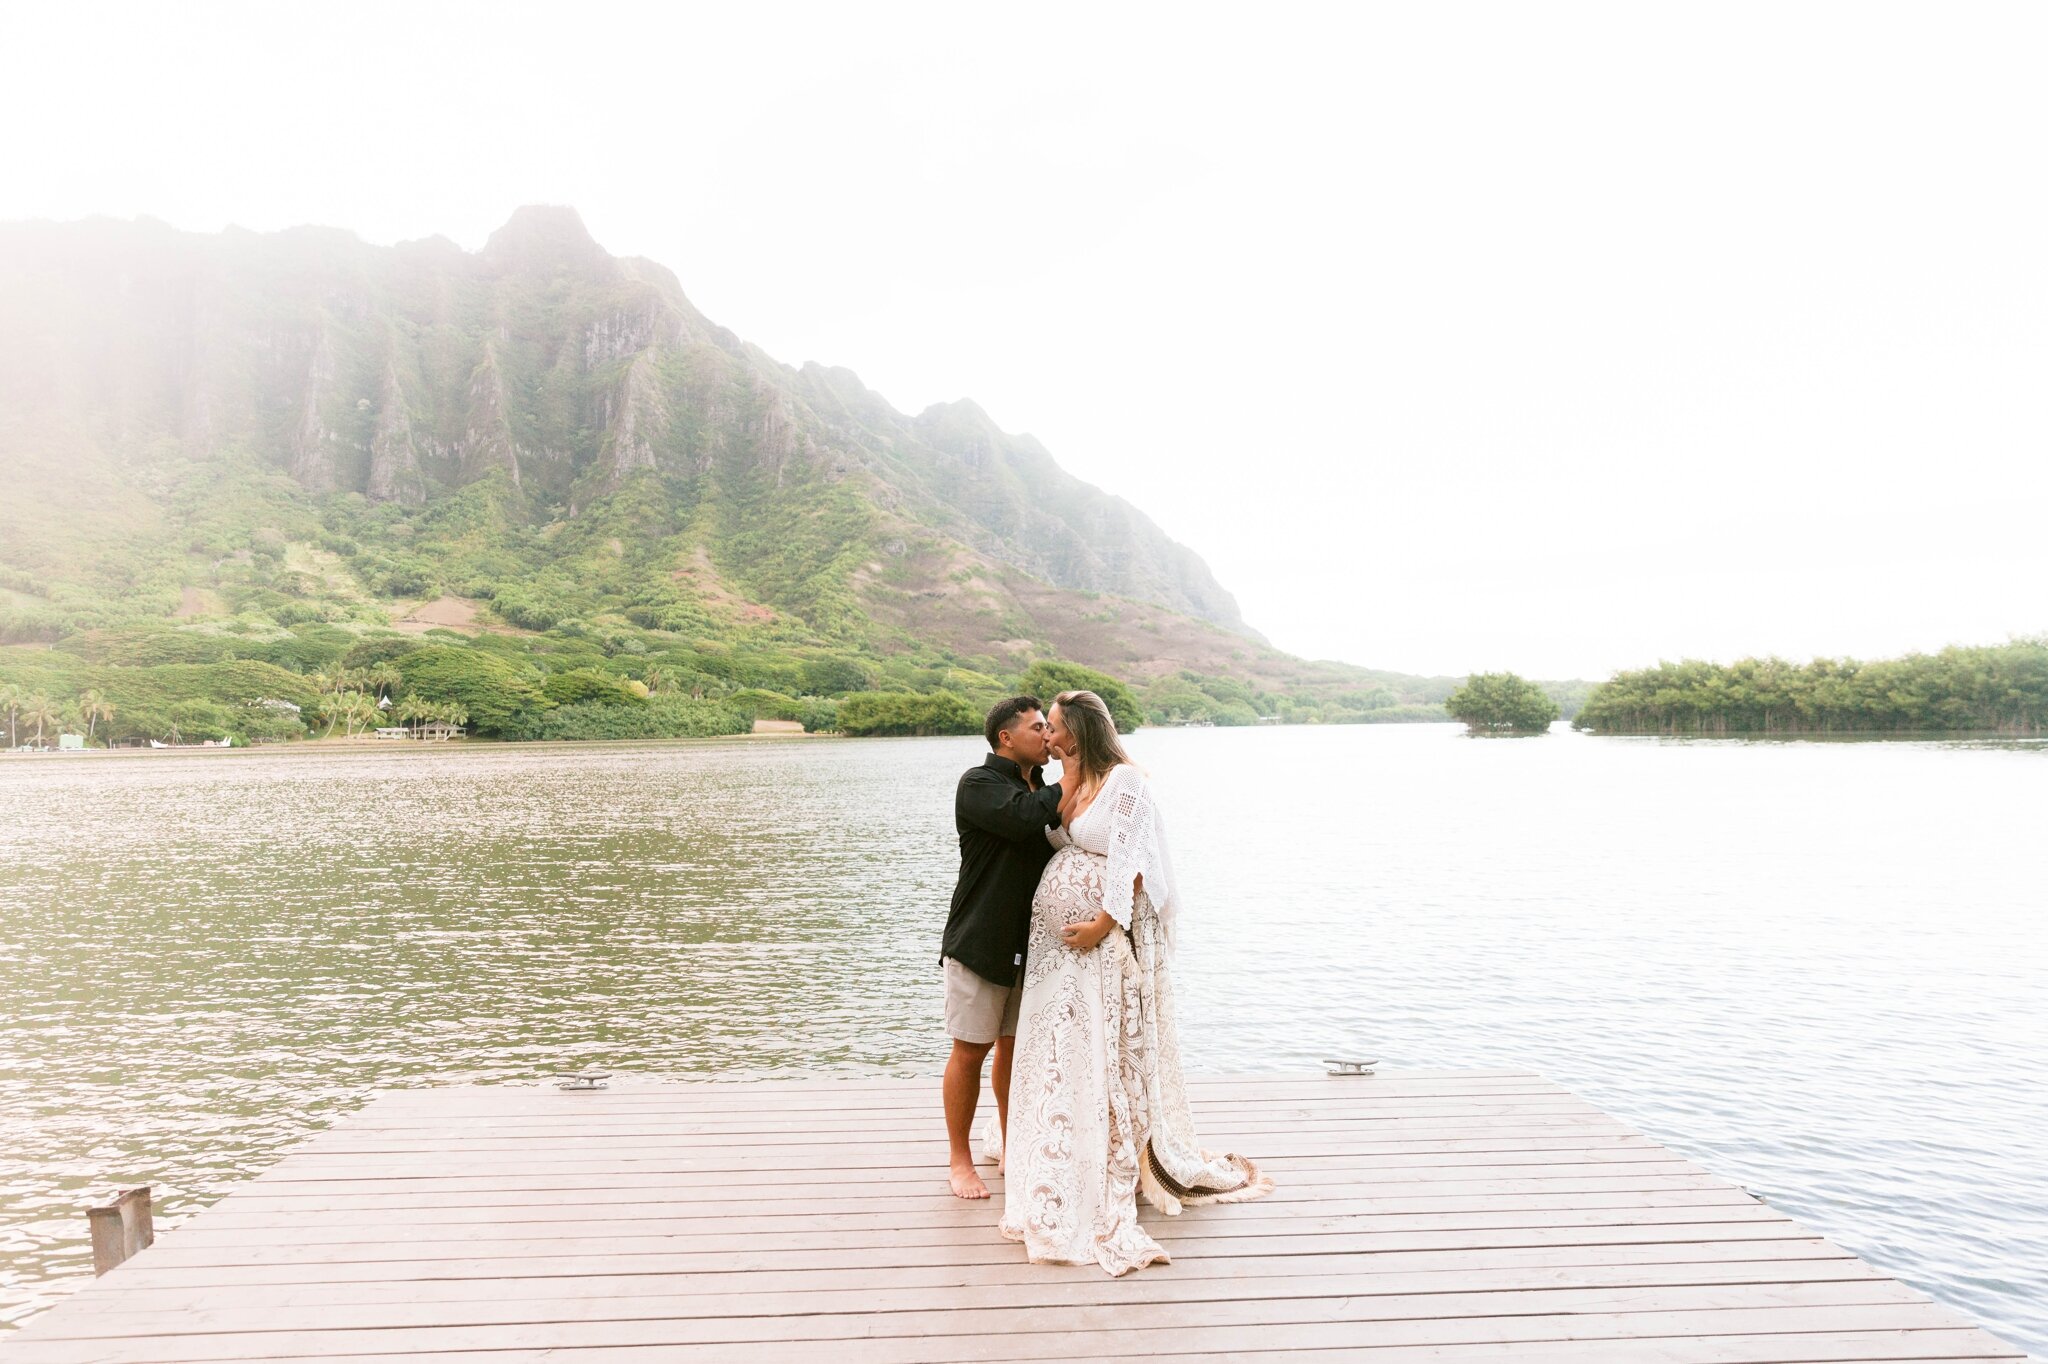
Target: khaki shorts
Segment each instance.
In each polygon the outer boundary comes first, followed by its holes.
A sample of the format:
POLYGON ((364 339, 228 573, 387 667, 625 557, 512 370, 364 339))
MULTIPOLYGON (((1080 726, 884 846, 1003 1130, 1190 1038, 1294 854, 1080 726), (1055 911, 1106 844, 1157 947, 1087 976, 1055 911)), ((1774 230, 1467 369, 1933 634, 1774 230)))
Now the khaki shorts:
POLYGON ((945 1021, 948 1035, 955 1040, 978 1044, 994 1043, 1001 1036, 1014 1036, 1018 1027, 1023 989, 1021 980, 1014 986, 996 985, 956 960, 946 957, 943 961, 945 988, 945 1021))

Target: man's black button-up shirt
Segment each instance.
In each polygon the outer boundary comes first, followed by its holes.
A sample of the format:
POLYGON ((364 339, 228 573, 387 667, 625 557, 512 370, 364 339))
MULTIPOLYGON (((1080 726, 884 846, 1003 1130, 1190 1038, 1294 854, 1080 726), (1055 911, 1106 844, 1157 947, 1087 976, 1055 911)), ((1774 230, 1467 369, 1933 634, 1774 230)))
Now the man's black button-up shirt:
MULTIPOLYGON (((1032 790, 1017 762, 992 753, 982 765, 970 769, 961 777, 956 794, 956 819, 961 851, 961 868, 943 938, 942 955, 957 960, 993 984, 1009 985, 1016 981, 1028 938, 1032 903, 1042 871, 1054 851, 1044 831, 1059 824, 1060 787, 1055 784, 1032 790)), ((1034 768, 1030 780, 1042 782, 1042 769, 1034 768)))

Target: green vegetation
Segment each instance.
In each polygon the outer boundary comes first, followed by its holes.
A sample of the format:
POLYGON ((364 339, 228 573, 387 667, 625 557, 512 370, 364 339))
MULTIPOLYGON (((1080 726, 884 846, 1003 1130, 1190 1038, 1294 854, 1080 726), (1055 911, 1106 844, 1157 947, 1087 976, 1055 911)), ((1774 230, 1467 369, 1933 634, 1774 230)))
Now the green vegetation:
POLYGON ((1260 687, 1242 679, 1181 670, 1142 688, 1139 694, 1149 723, 1164 725, 1248 726, 1260 723, 1331 724, 1440 722, 1448 718, 1440 702, 1458 685, 1454 679, 1426 679, 1356 670, 1369 685, 1332 685, 1288 691, 1260 687))
POLYGON ((1579 680, 1566 681, 1550 681, 1537 683, 1559 706, 1559 718, 1569 721, 1574 720, 1580 712, 1587 698, 1597 684, 1579 680))
POLYGON ((1137 512, 1058 469, 1036 442, 1004 433, 969 402, 901 415, 844 371, 781 366, 698 314, 666 271, 606 256, 565 209, 523 209, 481 253, 372 247, 338 234, 208 238, 149 224, 0 224, 0 310, 39 338, 38 370, 65 380, 15 387, 0 432, 0 680, 22 696, 10 714, 22 742, 73 728, 96 743, 220 736, 255 742, 452 723, 489 738, 667 737, 736 732, 763 718, 855 733, 972 732, 985 706, 1021 685, 1097 689, 1127 730, 1144 723, 1338 723, 1437 718, 1452 683, 1290 658, 1244 635, 1235 603, 1197 559, 1137 512), (128 297, 148 306, 109 305, 108 279, 128 297))
POLYGON ((838 706, 838 726, 843 733, 860 736, 967 735, 982 733, 984 713, 955 692, 942 691, 928 694, 896 692, 860 692, 847 696, 838 706))
POLYGON ((1040 660, 1025 671, 1020 682, 1020 692, 1038 697, 1048 709, 1060 693, 1083 690, 1094 692, 1104 702, 1119 733, 1127 735, 1139 729, 1145 721, 1145 713, 1133 692, 1122 682, 1101 672, 1065 660, 1040 660))
POLYGON ((438 644, 404 654, 394 661, 404 681, 406 694, 463 707, 477 733, 486 736, 505 736, 518 733, 548 707, 550 699, 543 691, 536 671, 478 649, 438 644))
POLYGON ((748 733, 753 727, 753 718, 741 709, 723 703, 666 695, 638 704, 576 703, 534 715, 526 728, 511 737, 551 740, 613 740, 702 737, 748 733))
POLYGON ((1867 663, 1849 659, 1816 659, 1802 666, 1775 658, 1747 658, 1729 665, 1690 661, 1621 673, 1595 688, 1574 723, 1577 728, 1608 734, 1840 734, 1974 731, 2036 736, 2048 728, 2048 637, 2033 637, 1998 646, 1960 647, 1867 663))
POLYGON ((1445 701, 1445 709, 1452 718, 1465 724, 1473 735, 1532 735, 1545 733, 1559 714, 1559 706, 1543 688, 1510 672, 1473 675, 1445 701))
MULTIPOLYGON (((1290 691, 1188 670, 1143 687, 1069 660, 1047 658, 1023 668, 896 629, 847 606, 853 552, 871 553, 854 523, 863 512, 831 498, 808 505, 817 517, 769 514, 760 488, 692 504, 704 489, 645 473, 564 517, 494 474, 416 508, 347 493, 315 495, 233 451, 212 462, 169 459, 156 470, 179 531, 139 515, 126 540, 43 536, 6 579, 15 598, 36 587, 50 640, 0 646, 0 683, 47 702, 42 742, 67 729, 101 743, 231 737, 239 743, 361 735, 376 727, 452 722, 485 739, 686 738, 746 732, 757 718, 799 722, 809 731, 865 734, 974 733, 988 704, 1021 688, 1097 690, 1127 731, 1147 722, 1246 724, 1273 716, 1294 724, 1442 718, 1432 694, 1395 675, 1366 688, 1315 681, 1290 691), (783 528, 774 546, 746 529, 760 515, 783 528), (412 610, 456 628, 392 623, 412 610), (743 545, 764 556, 755 563, 732 556, 743 545)), ((37 724, 16 710, 18 742, 36 743, 37 724)))

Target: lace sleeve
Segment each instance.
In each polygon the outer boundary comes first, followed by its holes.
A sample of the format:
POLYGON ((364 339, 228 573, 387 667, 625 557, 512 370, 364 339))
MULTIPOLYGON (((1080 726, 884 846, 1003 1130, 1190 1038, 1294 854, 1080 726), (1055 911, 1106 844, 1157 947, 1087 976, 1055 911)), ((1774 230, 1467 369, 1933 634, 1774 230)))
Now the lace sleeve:
POLYGON ((1162 820, 1147 779, 1135 767, 1120 764, 1097 799, 1108 801, 1111 824, 1103 906, 1126 931, 1131 925, 1137 878, 1142 875, 1146 893, 1164 921, 1175 899, 1175 888, 1166 850, 1162 820))

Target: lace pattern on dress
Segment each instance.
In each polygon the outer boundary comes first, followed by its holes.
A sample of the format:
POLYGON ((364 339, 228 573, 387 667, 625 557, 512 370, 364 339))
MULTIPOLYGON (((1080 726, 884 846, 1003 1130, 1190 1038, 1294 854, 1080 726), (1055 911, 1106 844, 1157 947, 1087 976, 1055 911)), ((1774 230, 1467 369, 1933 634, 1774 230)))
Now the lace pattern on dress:
POLYGON ((1169 1257, 1137 1221, 1138 1197, 1169 1215, 1190 1204, 1247 1200, 1269 1192, 1273 1183, 1242 1157, 1202 1150, 1188 1109, 1163 923, 1152 889, 1173 887, 1156 813, 1136 769, 1120 768, 1075 826, 1047 866, 1034 900, 1011 1096, 1001 1235, 1024 1243, 1031 1261, 1098 1265, 1114 1276, 1169 1257), (1123 857, 1145 871, 1145 891, 1127 895, 1128 929, 1114 928, 1093 950, 1077 951, 1060 940, 1062 928, 1092 919, 1107 903, 1107 889, 1122 876, 1113 838, 1119 827, 1129 832, 1123 857))
POLYGON ((1170 949, 1178 896, 1161 813, 1144 773, 1131 764, 1120 764, 1105 777, 1101 790, 1070 832, 1071 841, 1087 850, 1107 855, 1108 863, 1102 906, 1126 932, 1132 927, 1136 878, 1141 877, 1166 935, 1165 944, 1170 949))

